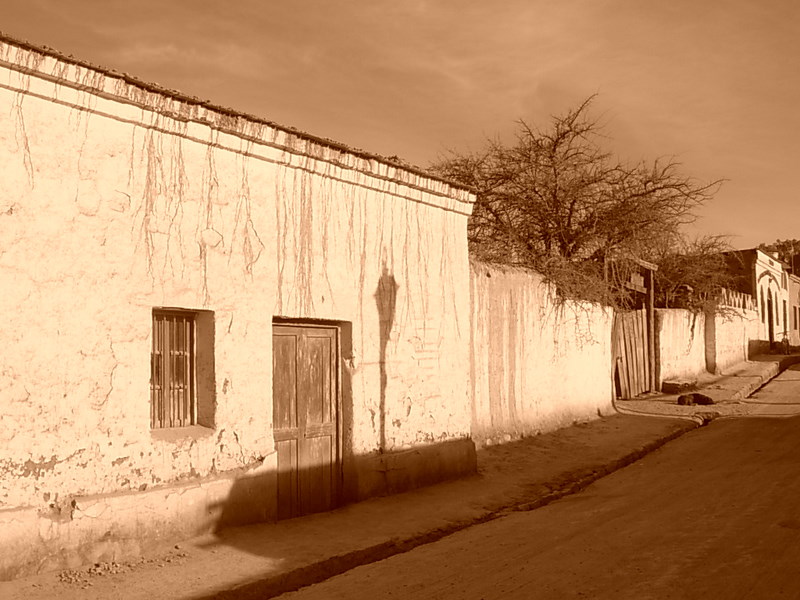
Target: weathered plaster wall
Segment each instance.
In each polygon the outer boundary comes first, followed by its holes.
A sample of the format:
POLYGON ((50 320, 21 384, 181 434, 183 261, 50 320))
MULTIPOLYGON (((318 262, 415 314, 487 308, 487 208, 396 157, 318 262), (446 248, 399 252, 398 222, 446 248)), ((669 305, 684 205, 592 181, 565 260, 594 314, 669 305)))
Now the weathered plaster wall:
POLYGON ((696 313, 683 309, 656 309, 656 337, 658 345, 657 349, 660 367, 660 380, 658 384, 659 389, 662 382, 676 379, 692 379, 706 372, 705 337, 705 315, 696 313))
POLYGON ((472 199, 469 193, 394 166, 262 123, 163 95, 114 76, 13 45, 0 43, 0 108, 11 117, 0 120, 0 311, 7 316, 0 334, 0 406, 0 509, 35 510, 41 519, 55 519, 96 495, 120 498, 157 487, 215 480, 224 473, 274 470, 271 391, 272 316, 352 322, 352 348, 344 358, 348 382, 350 452, 359 456, 467 439, 471 430, 468 398, 469 300, 464 292, 469 278, 465 230, 472 199), (215 426, 165 432, 149 430, 149 381, 152 308, 160 306, 212 310, 215 322, 215 426))
POLYGON ((612 312, 586 303, 556 303, 551 289, 538 274, 514 269, 501 269, 474 262, 471 266, 472 338, 471 344, 472 422, 473 439, 480 443, 501 441, 555 429, 582 420, 592 419, 612 411, 611 344, 612 312))
MULTIPOLYGON (((715 369, 710 366, 709 370, 720 373, 724 373, 733 366, 749 359, 750 340, 758 340, 759 332, 759 324, 758 315, 755 310, 729 307, 723 312, 714 316, 713 334, 707 342, 709 349, 713 351, 713 364, 715 369)), ((709 330, 713 329, 707 326, 709 330)))
POLYGON ((684 309, 656 309, 656 324, 660 370, 659 388, 665 380, 690 380, 707 373, 723 374, 731 367, 748 359, 749 341, 758 339, 760 333, 758 315, 756 310, 726 306, 714 314, 696 314, 684 309))
MULTIPOLYGON (((14 118, 0 120, 0 176, 5 183, 0 201, 0 263, 1 311, 9 316, 2 330, 3 360, 0 501, 6 505, 58 505, 73 495, 143 489, 182 478, 201 476, 257 463, 272 453, 267 387, 269 383, 262 356, 268 356, 271 318, 261 309, 268 282, 249 275, 243 245, 247 201, 220 186, 218 172, 234 170, 237 156, 216 157, 207 145, 157 131, 158 126, 184 133, 187 126, 136 108, 7 68, 0 75, 0 103, 14 118), (212 309, 216 320, 216 430, 197 428, 179 437, 149 431, 149 398, 151 311, 154 305, 212 309)), ((3 58, 18 58, 7 46, 3 58)))
POLYGON ((0 552, 0 581, 52 569, 77 567, 87 563, 107 562, 133 557, 168 540, 172 541, 192 536, 198 531, 262 520, 275 509, 269 493, 274 487, 274 471, 266 466, 246 472, 227 473, 208 478, 182 481, 129 494, 78 496, 46 514, 36 507, 0 508, 0 530, 3 542, 0 552))

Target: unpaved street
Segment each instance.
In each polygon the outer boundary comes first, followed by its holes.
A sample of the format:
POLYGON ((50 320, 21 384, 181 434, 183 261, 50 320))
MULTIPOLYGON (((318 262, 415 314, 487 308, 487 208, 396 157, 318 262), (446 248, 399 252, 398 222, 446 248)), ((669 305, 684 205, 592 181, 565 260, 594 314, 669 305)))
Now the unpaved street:
MULTIPOLYGON (((800 418, 768 418, 720 419, 673 442, 648 457, 592 485, 584 492, 531 512, 511 514, 393 558, 357 569, 318 585, 282 597, 292 600, 346 598, 465 598, 469 599, 532 598, 628 598, 632 599, 703 598, 800 598, 800 418)), ((800 402, 800 367, 795 366, 769 385, 755 399, 772 403, 800 402)))

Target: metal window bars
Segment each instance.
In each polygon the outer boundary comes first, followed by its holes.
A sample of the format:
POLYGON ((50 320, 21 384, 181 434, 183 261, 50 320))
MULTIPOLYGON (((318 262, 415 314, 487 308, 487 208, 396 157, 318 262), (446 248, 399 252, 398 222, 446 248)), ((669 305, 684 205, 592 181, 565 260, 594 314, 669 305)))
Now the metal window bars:
POLYGON ((153 310, 151 364, 151 428, 168 428, 189 426, 196 423, 195 390, 195 315, 189 312, 161 310, 153 310))

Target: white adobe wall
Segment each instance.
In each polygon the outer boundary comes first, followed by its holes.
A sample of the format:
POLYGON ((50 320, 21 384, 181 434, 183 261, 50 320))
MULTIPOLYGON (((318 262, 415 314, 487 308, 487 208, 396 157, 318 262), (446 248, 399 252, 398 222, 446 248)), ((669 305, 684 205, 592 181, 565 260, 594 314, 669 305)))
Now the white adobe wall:
POLYGON ((728 308, 724 313, 715 315, 715 341, 716 369, 722 373, 741 362, 748 360, 750 340, 759 340, 759 321, 757 311, 745 309, 732 309, 728 308))
POLYGON ((705 335, 705 315, 694 313, 685 309, 656 309, 656 336, 660 368, 660 380, 658 384, 659 390, 662 382, 677 379, 694 379, 706 372, 705 335))
POLYGON ((498 268, 474 262, 471 267, 472 335, 471 347, 472 395, 472 431, 476 443, 490 443, 548 431, 612 412, 613 385, 611 375, 611 333, 613 313, 596 305, 569 302, 558 307, 554 302, 551 289, 538 274, 516 269, 498 268))
POLYGON ((656 325, 660 370, 659 388, 665 380, 693 380, 706 373, 723 374, 732 367, 748 359, 749 341, 758 339, 759 333, 758 313, 754 310, 729 307, 724 307, 720 312, 713 314, 696 314, 684 309, 656 309, 656 325))
POLYGON ((92 70, 7 44, 0 44, 0 109, 10 117, 0 120, 0 311, 6 318, 0 333, 0 508, 30 507, 60 523, 86 495, 129 493, 244 470, 274 468, 271 392, 271 323, 274 316, 352 321, 352 355, 345 357, 352 387, 351 452, 361 455, 467 439, 471 431, 468 399, 469 313, 466 223, 473 199, 466 191, 271 127, 162 96, 92 70), (152 308, 158 305, 215 311, 216 426, 169 435, 149 431, 149 361, 152 308))
MULTIPOLYGON (((269 281, 248 275, 243 251, 244 237, 255 238, 255 229, 235 220, 247 203, 211 180, 235 168, 235 156, 208 152, 207 145, 160 133, 162 127, 186 135, 190 127, 125 104, 6 68, 0 71, 0 106, 13 117, 0 121, 0 177, 5 183, 1 199, 0 310, 9 317, 0 335, 4 349, 2 402, 0 502, 6 505, 57 506, 66 496, 142 489, 181 478, 206 475, 256 463, 272 453, 268 398, 263 392, 270 383, 263 356, 269 356, 270 315, 261 310, 269 281), (149 422, 151 308, 159 306, 212 309, 216 318, 217 431, 199 431, 172 441, 151 433, 149 422), (202 242, 212 231, 219 232, 221 239, 215 247, 202 242)), ((6 45, 2 59, 15 61, 25 56, 6 45)), ((263 220, 264 208, 250 204, 253 221, 263 220)))

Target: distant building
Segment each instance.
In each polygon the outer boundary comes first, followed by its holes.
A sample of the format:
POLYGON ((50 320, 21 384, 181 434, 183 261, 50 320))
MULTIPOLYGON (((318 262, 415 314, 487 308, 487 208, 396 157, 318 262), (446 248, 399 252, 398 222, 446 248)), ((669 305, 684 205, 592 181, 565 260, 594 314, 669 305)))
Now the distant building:
POLYGON ((758 340, 751 341, 754 351, 764 351, 773 347, 785 338, 789 338, 791 332, 789 320, 790 314, 790 299, 788 266, 776 257, 762 250, 755 248, 725 253, 727 265, 736 278, 736 290, 754 296, 760 322, 758 340))

